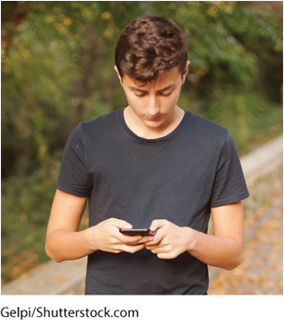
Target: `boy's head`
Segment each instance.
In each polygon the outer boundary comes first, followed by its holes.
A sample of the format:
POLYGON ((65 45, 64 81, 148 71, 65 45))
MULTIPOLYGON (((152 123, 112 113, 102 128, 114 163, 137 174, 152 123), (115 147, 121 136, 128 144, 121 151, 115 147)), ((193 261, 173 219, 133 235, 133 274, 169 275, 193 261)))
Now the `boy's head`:
POLYGON ((175 24, 172 20, 160 17, 143 16, 134 20, 123 29, 117 42, 115 50, 115 62, 117 70, 121 78, 125 75, 142 82, 148 82, 154 80, 165 71, 177 66, 182 76, 187 60, 187 50, 185 41, 180 28, 175 24))

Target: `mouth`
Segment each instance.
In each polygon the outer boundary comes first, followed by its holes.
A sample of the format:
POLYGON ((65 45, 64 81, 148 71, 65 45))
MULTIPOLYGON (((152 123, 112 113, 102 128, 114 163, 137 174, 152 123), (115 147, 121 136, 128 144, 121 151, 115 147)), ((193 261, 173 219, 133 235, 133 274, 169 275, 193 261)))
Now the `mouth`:
POLYGON ((161 119, 161 115, 157 115, 159 116, 149 117, 147 115, 146 119, 149 121, 159 121, 161 119))

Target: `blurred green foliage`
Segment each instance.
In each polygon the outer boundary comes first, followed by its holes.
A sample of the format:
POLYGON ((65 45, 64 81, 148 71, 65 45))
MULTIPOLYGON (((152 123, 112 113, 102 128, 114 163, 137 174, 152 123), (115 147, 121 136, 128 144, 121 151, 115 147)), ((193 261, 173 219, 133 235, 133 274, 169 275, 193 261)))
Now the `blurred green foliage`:
POLYGON ((2 128, 2 281, 6 282, 39 263, 47 260, 44 250, 44 236, 60 165, 60 160, 67 137, 74 126, 83 120, 87 120, 126 106, 126 101, 113 68, 114 63, 113 54, 116 41, 123 27, 137 17, 143 15, 158 15, 173 19, 180 27, 188 29, 188 57, 191 62, 187 81, 183 87, 179 103, 181 107, 228 127, 235 139, 241 154, 282 133, 282 14, 281 3, 234 1, 171 1, 167 2, 153 1, 87 1, 44 1, 38 2, 14 1, 1 3, 2 27, 2 74, 2 128))

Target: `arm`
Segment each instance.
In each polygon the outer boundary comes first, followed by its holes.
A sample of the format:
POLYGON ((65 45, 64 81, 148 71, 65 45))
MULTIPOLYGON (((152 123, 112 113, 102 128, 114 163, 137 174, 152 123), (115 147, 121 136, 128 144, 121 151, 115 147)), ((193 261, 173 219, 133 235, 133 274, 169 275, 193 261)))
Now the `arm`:
POLYGON ((243 211, 241 201, 221 207, 212 208, 212 217, 214 229, 214 235, 208 235, 188 227, 179 227, 166 220, 154 220, 150 228, 154 230, 160 228, 152 241, 147 243, 146 248, 157 254, 160 259, 172 259, 186 251, 201 261, 209 265, 224 268, 229 270, 235 268, 242 262, 243 246, 243 211))
POLYGON ((57 190, 54 198, 47 230, 45 247, 47 255, 56 262, 60 262, 66 260, 74 260, 88 255, 97 250, 118 253, 123 251, 133 253, 142 249, 145 246, 141 236, 131 237, 123 235, 119 232, 119 228, 131 228, 132 226, 125 221, 113 218, 103 221, 97 225, 86 229, 82 231, 78 231, 80 222, 86 203, 87 198, 83 197, 79 197, 57 190))

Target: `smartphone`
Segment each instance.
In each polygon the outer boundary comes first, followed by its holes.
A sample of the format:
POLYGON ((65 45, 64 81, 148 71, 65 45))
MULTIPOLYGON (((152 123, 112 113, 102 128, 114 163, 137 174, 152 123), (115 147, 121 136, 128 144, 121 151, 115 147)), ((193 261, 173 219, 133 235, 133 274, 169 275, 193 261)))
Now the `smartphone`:
POLYGON ((132 236, 140 235, 143 236, 153 236, 155 233, 156 232, 149 229, 150 228, 140 229, 135 229, 130 228, 126 229, 120 229, 120 232, 125 235, 132 236))

